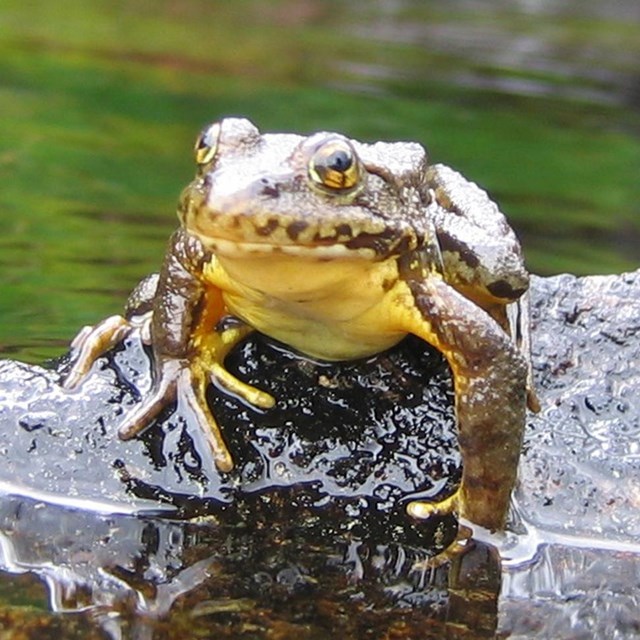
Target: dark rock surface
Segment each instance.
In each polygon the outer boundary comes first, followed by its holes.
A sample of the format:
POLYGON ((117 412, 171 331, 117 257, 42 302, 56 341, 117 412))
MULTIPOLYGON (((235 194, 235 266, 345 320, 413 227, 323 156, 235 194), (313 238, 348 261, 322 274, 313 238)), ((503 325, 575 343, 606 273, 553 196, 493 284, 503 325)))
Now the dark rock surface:
POLYGON ((403 508, 409 498, 445 496, 455 488, 461 461, 455 443, 451 380, 446 364, 439 354, 413 337, 393 351, 367 360, 341 365, 321 364, 299 357, 260 336, 251 337, 226 359, 229 370, 252 384, 268 390, 279 400, 275 409, 261 412, 212 387, 209 394, 213 412, 221 425, 237 467, 230 473, 219 473, 211 461, 204 437, 189 425, 189 413, 180 403, 140 437, 123 443, 116 435, 119 418, 150 385, 150 363, 136 334, 121 349, 100 359, 79 390, 71 393, 59 388, 59 371, 65 368, 64 362, 49 370, 9 361, 0 363, 0 424, 0 481, 24 493, 65 505, 115 512, 150 514, 162 512, 171 517, 214 515, 228 522, 246 518, 292 519, 304 526, 323 526, 331 520, 331 532, 369 537, 430 545, 437 533, 439 549, 456 534, 454 518, 436 519, 419 527, 407 519, 403 508))
POLYGON ((181 406, 138 439, 123 443, 114 435, 119 416, 148 388, 148 360, 137 337, 99 362, 81 390, 69 395, 59 388, 56 367, 45 369, 7 361, 0 364, 0 486, 7 496, 0 502, 1 565, 8 571, 34 571, 49 583, 53 608, 75 610, 92 604, 107 638, 154 621, 154 637, 175 637, 198 624, 221 637, 243 637, 241 629, 254 629, 252 637, 362 637, 366 629, 383 637, 494 637, 531 638, 633 638, 640 635, 640 279, 640 272, 619 276, 534 278, 532 287, 533 365, 543 412, 529 418, 511 534, 489 539, 502 553, 502 574, 492 545, 472 542, 460 557, 434 568, 424 561, 455 535, 452 519, 416 526, 404 517, 403 501, 418 494, 430 499, 452 492, 460 472, 453 426, 449 372, 439 355, 411 338, 395 350, 363 362, 328 366, 301 359, 260 337, 248 341, 228 359, 228 367, 243 379, 275 394, 277 408, 260 413, 212 388, 210 399, 238 467, 230 474, 219 474, 203 454, 205 443, 190 429, 181 406))

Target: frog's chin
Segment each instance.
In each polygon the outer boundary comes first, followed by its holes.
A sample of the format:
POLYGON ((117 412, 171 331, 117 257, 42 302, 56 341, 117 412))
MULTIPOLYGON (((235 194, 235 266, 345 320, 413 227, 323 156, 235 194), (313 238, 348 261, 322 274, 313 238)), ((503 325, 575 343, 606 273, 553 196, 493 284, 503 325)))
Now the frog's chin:
POLYGON ((200 238, 206 248, 219 256, 235 259, 245 257, 257 258, 259 257, 288 256, 326 261, 335 260, 362 260, 371 261, 377 258, 375 251, 371 248, 364 247, 358 248, 350 248, 340 243, 311 245, 295 244, 279 244, 267 242, 261 242, 208 237, 210 238, 200 238))

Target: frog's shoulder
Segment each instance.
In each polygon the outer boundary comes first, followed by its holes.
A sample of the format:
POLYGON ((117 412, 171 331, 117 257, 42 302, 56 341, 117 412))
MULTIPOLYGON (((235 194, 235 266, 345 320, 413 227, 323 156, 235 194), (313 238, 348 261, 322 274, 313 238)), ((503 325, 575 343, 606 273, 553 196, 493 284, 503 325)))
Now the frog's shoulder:
POLYGON ((520 243, 498 206, 485 191, 453 169, 441 164, 437 164, 428 168, 425 174, 425 181, 435 197, 436 205, 431 211, 447 274, 454 281, 484 289, 487 296, 493 300, 511 301, 521 296, 528 288, 529 275, 526 269, 520 243))
POLYGON ((443 164, 435 164, 426 169, 424 178, 426 183, 433 191, 438 204, 441 217, 450 214, 466 219, 467 223, 481 229, 488 234, 498 233, 502 236, 506 235, 510 228, 503 213, 485 191, 475 183, 470 181, 457 171, 443 164))

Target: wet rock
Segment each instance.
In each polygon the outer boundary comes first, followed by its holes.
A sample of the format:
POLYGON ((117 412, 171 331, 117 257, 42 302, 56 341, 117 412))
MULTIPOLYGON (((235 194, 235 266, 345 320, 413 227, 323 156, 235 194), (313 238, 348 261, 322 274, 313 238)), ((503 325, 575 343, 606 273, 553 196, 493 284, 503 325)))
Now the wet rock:
POLYGON ((520 468, 520 483, 516 492, 517 512, 521 534, 515 539, 515 547, 507 550, 501 598, 499 631, 513 639, 581 638, 640 638, 640 599, 637 588, 640 571, 640 270, 631 274, 578 278, 568 275, 533 280, 533 361, 543 412, 530 418, 520 468))
POLYGON ((212 463, 203 435, 189 423, 188 406, 167 411, 141 437, 122 443, 116 432, 119 419, 150 386, 150 360, 135 333, 120 349, 99 360, 78 391, 66 392, 58 383, 64 360, 47 370, 10 361, 0 362, 0 422, 0 482, 33 496, 66 505, 109 511, 184 517, 214 515, 228 523, 255 520, 290 523, 325 534, 411 543, 442 549, 455 536, 456 524, 452 516, 417 525, 405 516, 406 501, 419 496, 431 499, 454 491, 459 475, 460 460, 455 441, 451 378, 441 355, 412 337, 392 351, 364 361, 332 366, 302 358, 257 334, 243 343, 226 359, 229 370, 251 384, 269 391, 278 399, 275 409, 259 411, 212 387, 209 398, 214 414, 221 425, 236 465, 231 473, 220 473, 212 463))
POLYGON ((619 276, 595 276, 582 278, 566 275, 534 280, 532 302, 533 340, 533 359, 536 383, 544 408, 539 415, 531 417, 525 439, 517 498, 523 517, 530 523, 547 531, 591 538, 637 542, 640 534, 640 271, 619 276))

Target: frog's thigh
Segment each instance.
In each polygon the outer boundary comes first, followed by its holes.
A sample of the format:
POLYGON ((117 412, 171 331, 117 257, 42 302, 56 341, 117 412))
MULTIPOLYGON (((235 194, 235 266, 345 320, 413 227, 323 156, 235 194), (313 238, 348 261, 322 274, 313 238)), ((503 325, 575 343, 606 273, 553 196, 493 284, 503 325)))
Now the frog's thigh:
POLYGON ((441 504, 411 503, 409 512, 420 517, 435 511, 447 511, 457 506, 461 516, 492 530, 503 528, 506 519, 511 492, 515 484, 525 419, 526 365, 524 359, 510 339, 490 316, 436 276, 415 282, 398 284, 396 319, 402 323, 404 329, 421 337, 441 351, 447 359, 453 371, 460 447, 463 459, 463 476, 461 485, 455 497, 441 504))

